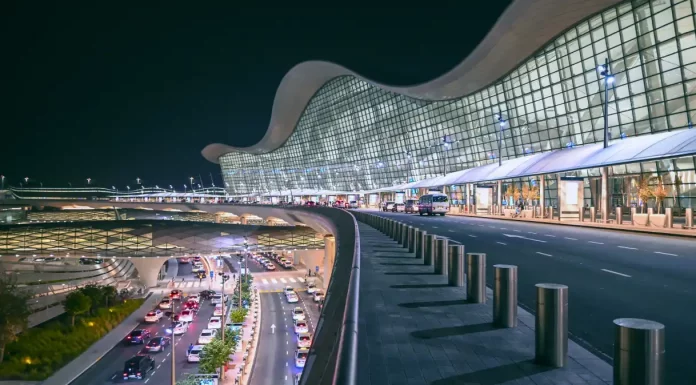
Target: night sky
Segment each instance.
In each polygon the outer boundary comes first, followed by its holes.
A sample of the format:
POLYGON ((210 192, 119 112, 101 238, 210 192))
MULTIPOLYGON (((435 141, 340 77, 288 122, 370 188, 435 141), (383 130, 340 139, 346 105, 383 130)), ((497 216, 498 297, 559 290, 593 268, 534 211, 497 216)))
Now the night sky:
POLYGON ((417 84, 433 79, 460 63, 485 35, 510 1, 445 1, 434 3, 420 2, 421 8, 404 3, 398 8, 349 6, 240 8, 234 1, 172 2, 132 2, 138 6, 125 7, 126 2, 44 2, 5 0, 0 5, 0 22, 2 90, 0 172, 12 186, 29 176, 31 185, 58 186, 83 186, 89 176, 94 184, 124 188, 139 176, 146 186, 188 183, 188 177, 200 175, 207 186, 211 172, 218 186, 222 185, 219 166, 207 162, 199 153, 205 145, 215 142, 248 147, 260 139, 268 126, 274 93, 283 75, 296 64, 308 60, 326 60, 339 63, 377 81, 397 85, 417 84))

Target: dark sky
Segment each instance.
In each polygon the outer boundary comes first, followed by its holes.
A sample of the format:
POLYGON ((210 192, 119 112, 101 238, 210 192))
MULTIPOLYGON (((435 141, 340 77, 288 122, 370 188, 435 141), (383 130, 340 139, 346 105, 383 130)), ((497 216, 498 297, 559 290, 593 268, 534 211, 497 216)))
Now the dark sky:
POLYGON ((275 90, 284 74, 298 62, 317 59, 337 62, 379 82, 402 85, 421 83, 442 74, 458 64, 483 38, 510 0, 419 2, 421 8, 404 3, 398 8, 383 6, 368 7, 346 6, 292 6, 240 8, 235 1, 165 2, 104 2, 4 0, 0 6, 0 60, 2 101, 0 113, 0 171, 13 186, 25 177, 47 186, 82 185, 88 176, 98 185, 123 187, 140 177, 146 185, 187 184, 189 176, 201 175, 208 185, 211 172, 220 186, 220 168, 202 158, 199 151, 208 143, 219 142, 240 146, 252 145, 261 138, 268 125, 275 90))

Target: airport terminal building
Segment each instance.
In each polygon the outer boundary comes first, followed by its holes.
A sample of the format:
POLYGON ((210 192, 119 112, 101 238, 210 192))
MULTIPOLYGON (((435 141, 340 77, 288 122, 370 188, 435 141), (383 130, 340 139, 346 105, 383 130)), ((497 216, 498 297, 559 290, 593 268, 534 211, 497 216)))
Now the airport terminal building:
POLYGON ((560 176, 583 177, 585 203, 593 206, 600 195, 616 206, 637 205, 641 180, 648 178, 668 190, 665 207, 692 207, 696 202, 696 130, 691 130, 696 112, 696 2, 677 0, 627 1, 603 0, 514 0, 487 36, 461 64, 440 78, 414 87, 394 87, 377 84, 333 63, 307 62, 294 67, 281 82, 275 98, 271 122, 264 138, 254 147, 240 148, 214 143, 202 150, 206 159, 220 164, 230 196, 278 196, 296 200, 298 195, 353 194, 373 203, 380 191, 417 195, 424 188, 444 188, 454 203, 466 200, 465 184, 502 186, 529 184, 542 187, 541 202, 553 206, 560 176), (600 183, 609 184, 602 195, 600 183))

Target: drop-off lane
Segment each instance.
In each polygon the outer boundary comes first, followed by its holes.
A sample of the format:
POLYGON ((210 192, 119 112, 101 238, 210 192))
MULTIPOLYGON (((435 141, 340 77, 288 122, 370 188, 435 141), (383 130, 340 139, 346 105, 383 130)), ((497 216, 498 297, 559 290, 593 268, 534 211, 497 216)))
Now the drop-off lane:
POLYGON ((380 213, 378 214, 401 220, 434 234, 444 236, 464 244, 467 252, 486 252, 488 260, 487 278, 489 285, 493 282, 493 263, 513 264, 519 266, 519 300, 522 307, 535 311, 535 284, 545 282, 563 283, 569 286, 569 316, 570 330, 575 340, 599 352, 609 360, 613 353, 613 319, 624 317, 646 318, 665 323, 667 330, 669 384, 689 384, 696 374, 691 357, 691 346, 683 336, 691 334, 692 320, 696 318, 696 290, 693 283, 696 276, 696 242, 689 239, 552 225, 465 217, 422 217, 415 215, 380 213))

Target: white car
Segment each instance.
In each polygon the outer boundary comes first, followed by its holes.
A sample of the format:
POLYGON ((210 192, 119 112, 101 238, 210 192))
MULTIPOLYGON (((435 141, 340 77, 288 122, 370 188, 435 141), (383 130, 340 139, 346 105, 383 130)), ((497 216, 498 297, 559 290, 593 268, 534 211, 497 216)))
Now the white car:
POLYGON ((294 293, 286 294, 286 298, 289 304, 290 303, 297 303, 299 300, 298 295, 293 292, 294 293))
POLYGON ((287 269, 292 268, 293 264, 293 262, 289 260, 285 260, 282 265, 283 265, 283 267, 287 269))
POLYGON ((205 329, 203 330, 202 330, 197 341, 197 344, 202 345, 204 345, 210 343, 214 338, 217 334, 217 330, 211 329, 205 329))
POLYGON ((295 366, 299 368, 304 368, 308 356, 309 350, 307 349, 302 348, 295 351, 295 366))
POLYGON ((270 271, 276 270, 275 264, 274 266, 273 264, 269 262, 266 266, 267 271, 268 270, 272 270, 270 271))
POLYGON ((313 282, 308 282, 307 285, 307 293, 310 294, 314 294, 318 289, 315 283, 313 282))
POLYGON ((202 263, 198 262, 200 263, 194 263, 193 267, 192 268, 192 272, 195 273, 203 271, 205 271, 205 269, 203 267, 202 263))
POLYGON ((308 333, 308 326, 305 320, 297 320, 295 321, 294 322, 294 330, 296 334, 304 333, 308 333))
POLYGON ((192 363, 196 362, 200 362, 200 357, 202 353, 204 346, 202 345, 194 345, 188 353, 187 356, 187 362, 192 363))
POLYGON ((304 310, 300 307, 295 307, 292 311, 292 316, 293 320, 305 320, 306 316, 304 310))
POLYGON ((184 322, 193 322, 193 318, 194 312, 190 310, 185 310, 181 312, 179 316, 179 321, 184 322))
POLYGON ((217 305, 222 303, 222 295, 220 294, 216 294, 211 297, 211 304, 213 305, 217 305))
POLYGON ((158 308, 164 310, 171 309, 172 306, 171 301, 169 298, 165 298, 167 299, 164 299, 159 303, 158 308))
POLYGON ((187 297, 187 301, 193 301, 199 303, 200 303, 200 295, 198 294, 192 294, 187 297))
POLYGON ((189 324, 185 322, 180 322, 176 324, 173 329, 173 334, 176 335, 182 335, 188 331, 188 328, 189 324))
POLYGON ((221 304, 217 305, 216 304, 214 311, 213 316, 217 316, 220 317, 223 315, 222 306, 221 304))
POLYGON ((290 286, 286 286, 284 290, 284 291, 286 295, 291 293, 295 293, 294 288, 290 286))
POLYGON ((298 336, 297 347, 300 348, 308 348, 311 346, 312 340, 312 335, 309 333, 300 333, 298 336))
POLYGON ((221 327, 221 317, 211 317, 208 323, 207 328, 210 329, 220 329, 221 327))
POLYGON ((159 322, 162 318, 163 316, 163 312, 159 310, 154 310, 148 313, 147 313, 145 317, 144 318, 144 322, 149 323, 155 323, 159 322))
POLYGON ((320 290, 318 290, 314 292, 313 298, 314 302, 319 302, 323 300, 324 298, 324 293, 320 290))

